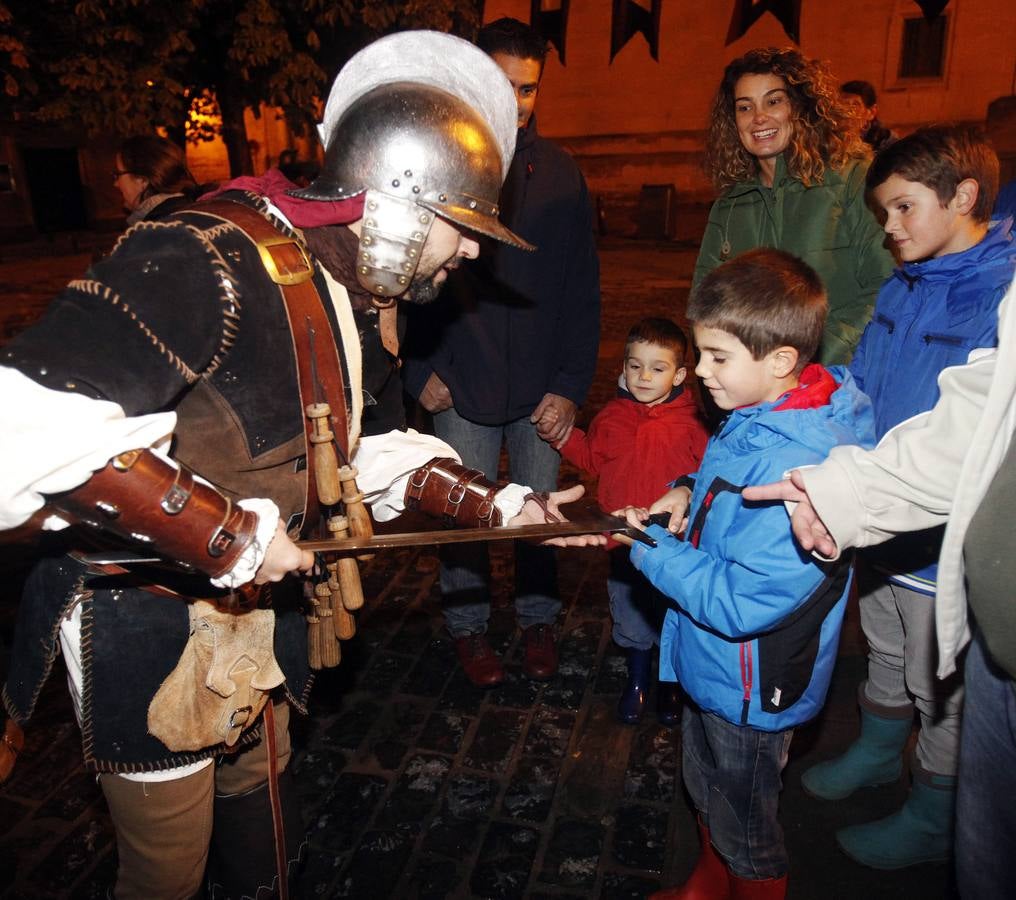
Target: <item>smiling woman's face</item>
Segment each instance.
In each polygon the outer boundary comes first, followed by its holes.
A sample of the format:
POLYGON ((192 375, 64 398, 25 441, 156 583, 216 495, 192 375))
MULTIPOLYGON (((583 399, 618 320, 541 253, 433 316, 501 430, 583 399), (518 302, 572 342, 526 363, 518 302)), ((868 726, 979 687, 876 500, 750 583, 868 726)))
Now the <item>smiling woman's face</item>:
POLYGON ((735 121, 740 139, 746 151, 760 161, 772 161, 788 147, 793 133, 793 110, 784 79, 774 74, 747 74, 738 79, 734 91, 734 105, 735 121))

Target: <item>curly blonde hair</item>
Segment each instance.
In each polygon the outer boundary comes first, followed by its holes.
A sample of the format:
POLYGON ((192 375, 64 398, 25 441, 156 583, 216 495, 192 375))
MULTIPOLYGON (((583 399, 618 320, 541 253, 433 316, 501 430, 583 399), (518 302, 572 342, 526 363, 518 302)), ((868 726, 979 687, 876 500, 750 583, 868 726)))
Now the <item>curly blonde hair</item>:
POLYGON ((735 121, 735 87, 741 76, 753 74, 772 74, 784 80, 793 111, 791 139, 784 156, 788 172, 807 186, 822 181, 826 167, 837 169, 844 167, 850 159, 867 155, 850 112, 838 99, 837 84, 825 64, 818 60, 805 58, 798 50, 791 48, 759 48, 749 52, 728 64, 712 104, 704 164, 706 171, 718 191, 753 178, 758 171, 758 161, 743 147, 735 121))

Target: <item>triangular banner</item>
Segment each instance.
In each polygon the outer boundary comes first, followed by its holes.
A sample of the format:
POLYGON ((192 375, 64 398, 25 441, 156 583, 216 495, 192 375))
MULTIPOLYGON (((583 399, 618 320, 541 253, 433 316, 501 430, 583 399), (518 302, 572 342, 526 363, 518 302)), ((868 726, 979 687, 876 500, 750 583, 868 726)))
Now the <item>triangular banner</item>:
POLYGON ((937 18, 943 11, 948 4, 949 0, 916 0, 917 4, 921 8, 926 20, 930 22, 937 18))
POLYGON ((651 0, 651 7, 647 9, 632 0, 613 0, 610 59, 611 63, 617 54, 635 34, 641 33, 647 40, 651 56, 655 61, 659 61, 659 40, 662 0, 651 0))
POLYGON ((777 18, 789 38, 795 43, 799 43, 801 0, 735 0, 735 5, 726 41, 727 46, 742 37, 763 14, 770 12, 777 18))
POLYGON ((550 42, 557 49, 559 58, 562 65, 566 64, 566 37, 570 0, 561 0, 556 8, 543 10, 543 0, 531 0, 530 25, 550 42))

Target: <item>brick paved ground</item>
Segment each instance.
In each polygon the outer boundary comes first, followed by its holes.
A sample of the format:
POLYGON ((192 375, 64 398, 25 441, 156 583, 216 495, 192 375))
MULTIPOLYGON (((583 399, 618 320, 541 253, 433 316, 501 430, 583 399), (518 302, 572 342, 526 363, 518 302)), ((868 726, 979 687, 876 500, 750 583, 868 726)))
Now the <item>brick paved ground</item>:
MULTIPOLYGON (((511 601, 511 563, 505 547, 494 551, 495 579, 491 636, 508 663, 508 683, 486 694, 472 688, 453 664, 453 652, 441 629, 436 558, 431 550, 380 553, 363 571, 368 604, 340 669, 320 679, 312 696, 312 716, 295 726, 294 768, 306 815, 310 853, 296 896, 364 898, 637 898, 687 875, 698 852, 694 823, 680 785, 678 733, 658 727, 651 717, 638 728, 615 723, 612 710, 623 678, 623 660, 610 641, 603 554, 593 550, 560 552, 562 672, 550 684, 536 685, 522 678, 511 601)), ((102 897, 116 867, 108 815, 93 779, 81 769, 78 739, 58 666, 29 734, 26 756, 0 795, 0 895, 12 897, 102 897)), ((782 817, 792 858, 790 898, 952 898, 948 866, 925 866, 897 873, 876 873, 853 864, 836 850, 834 828, 886 814, 902 801, 904 781, 833 804, 807 799, 800 790, 801 769, 847 744, 856 729, 855 691, 864 669, 863 640, 851 609, 829 702, 822 718, 795 737, 782 800, 782 817)), ((632 319, 651 312, 681 317, 694 251, 689 247, 609 242, 602 247, 605 295, 601 360, 588 410, 595 411, 612 393, 624 331, 632 319)), ((0 284, 19 284, 16 303, 4 300, 3 317, 31 308, 44 293, 26 261, 12 262, 10 249, 0 257, 0 284)), ((21 551, 8 549, 0 558, 6 603, 0 604, 0 635, 8 642, 21 551)), ((76 274, 89 256, 45 259, 44 279, 59 282, 76 274)))

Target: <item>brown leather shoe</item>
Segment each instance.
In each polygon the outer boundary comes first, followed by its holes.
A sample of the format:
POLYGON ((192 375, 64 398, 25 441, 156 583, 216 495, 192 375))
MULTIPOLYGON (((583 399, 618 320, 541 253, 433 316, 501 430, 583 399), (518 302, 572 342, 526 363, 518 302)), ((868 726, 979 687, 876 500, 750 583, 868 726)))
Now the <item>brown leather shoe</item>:
POLYGON ((558 658, 554 628, 548 624, 537 624, 523 630, 524 649, 523 670, 526 676, 534 680, 543 681, 548 680, 556 674, 558 667, 558 658))
POLYGON ((461 665, 467 677, 473 685, 483 688, 498 686, 504 681, 505 675, 501 662, 486 638, 484 633, 466 635, 454 639, 455 650, 461 665))
POLYGON ((18 724, 12 719, 7 719, 3 734, 0 738, 0 784, 4 783, 10 776, 13 770, 19 754, 24 746, 24 733, 18 724))

